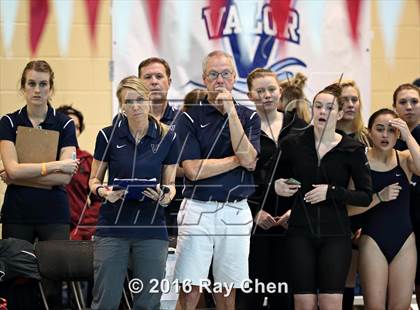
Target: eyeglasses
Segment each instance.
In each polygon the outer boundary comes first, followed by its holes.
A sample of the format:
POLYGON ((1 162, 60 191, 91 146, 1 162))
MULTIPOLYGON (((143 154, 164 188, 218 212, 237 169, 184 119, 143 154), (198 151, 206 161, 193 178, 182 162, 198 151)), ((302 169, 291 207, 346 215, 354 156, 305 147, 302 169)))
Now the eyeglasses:
POLYGON ((342 96, 340 99, 342 103, 350 101, 354 104, 354 103, 358 102, 359 98, 356 96, 342 96))
POLYGON ((228 70, 227 70, 220 72, 220 73, 216 71, 210 71, 207 75, 208 78, 213 81, 214 80, 216 80, 219 76, 220 75, 224 80, 228 80, 228 79, 232 78, 233 72, 228 70))

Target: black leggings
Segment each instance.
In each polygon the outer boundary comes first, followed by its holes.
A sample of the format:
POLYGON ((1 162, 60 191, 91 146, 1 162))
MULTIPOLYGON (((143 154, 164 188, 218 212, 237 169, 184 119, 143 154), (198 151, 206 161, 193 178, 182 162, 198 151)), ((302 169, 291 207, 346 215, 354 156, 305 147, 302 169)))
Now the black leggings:
POLYGON ((32 243, 37 239, 40 241, 51 240, 69 240, 69 235, 70 225, 66 224, 33 224, 29 225, 21 224, 13 224, 3 223, 2 228, 2 239, 15 238, 25 240, 32 243))
POLYGON ((350 266, 352 250, 350 237, 324 237, 316 238, 301 236, 288 236, 286 241, 289 258, 289 267, 291 280, 291 284, 294 294, 303 294, 331 293, 343 294, 346 277, 350 266))
MULTIPOLYGON (((289 277, 287 266, 287 255, 285 246, 286 238, 284 234, 280 235, 258 234, 251 236, 249 260, 249 276, 254 284, 257 280, 267 285, 270 282, 276 283, 285 282, 289 285, 289 277)), ((266 298, 268 297, 268 303, 271 309, 289 310, 293 308, 292 300, 289 287, 288 291, 277 292, 273 293, 263 292, 255 292, 245 293, 240 290, 236 292, 237 299, 236 309, 243 310, 252 310, 267 309, 263 305, 266 298)))

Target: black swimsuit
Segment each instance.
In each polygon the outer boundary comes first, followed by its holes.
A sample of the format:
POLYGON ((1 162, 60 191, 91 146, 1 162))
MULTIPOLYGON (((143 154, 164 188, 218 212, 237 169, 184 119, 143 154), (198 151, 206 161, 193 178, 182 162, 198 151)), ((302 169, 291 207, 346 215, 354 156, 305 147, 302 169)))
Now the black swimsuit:
POLYGON ((393 259, 398 253, 413 230, 410 218, 410 185, 407 177, 403 169, 401 168, 398 153, 396 153, 397 159, 397 166, 388 171, 382 172, 371 170, 373 188, 374 192, 378 192, 388 185, 398 182, 401 187, 401 190, 397 199, 380 203, 365 213, 365 218, 362 233, 371 237, 377 244, 389 263, 391 263, 393 259))

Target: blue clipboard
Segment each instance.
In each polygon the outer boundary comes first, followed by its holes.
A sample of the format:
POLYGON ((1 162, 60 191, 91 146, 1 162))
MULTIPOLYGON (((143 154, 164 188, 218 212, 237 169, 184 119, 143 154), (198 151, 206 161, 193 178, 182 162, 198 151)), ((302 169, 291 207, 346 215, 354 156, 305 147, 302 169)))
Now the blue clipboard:
POLYGON ((157 184, 156 178, 150 179, 121 179, 115 178, 113 182, 113 190, 126 190, 127 192, 125 195, 125 200, 129 200, 146 201, 151 199, 143 195, 143 191, 148 188, 156 188, 157 184))

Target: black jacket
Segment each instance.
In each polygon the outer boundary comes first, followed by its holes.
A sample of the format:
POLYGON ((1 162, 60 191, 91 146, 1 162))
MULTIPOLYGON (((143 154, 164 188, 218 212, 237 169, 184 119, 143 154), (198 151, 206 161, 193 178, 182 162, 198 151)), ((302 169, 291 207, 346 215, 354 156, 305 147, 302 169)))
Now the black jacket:
POLYGON ((347 136, 343 137, 336 147, 326 153, 319 163, 315 142, 313 125, 298 135, 286 138, 282 145, 282 152, 279 165, 276 171, 276 178, 287 178, 292 177, 301 182, 302 186, 294 196, 293 208, 289 224, 288 234, 295 235, 304 235, 313 237, 350 235, 349 219, 347 215, 346 205, 368 206, 372 198, 372 185, 369 165, 365 153, 365 146, 359 142, 347 136), (304 194, 313 189, 313 184, 328 184, 327 200, 313 205, 303 202, 304 194), (354 180, 355 190, 347 190, 350 178, 354 180))
MULTIPOLYGON (((273 216, 280 216, 291 208, 292 199, 281 197, 275 194, 273 185, 275 180, 274 175, 275 168, 278 164, 279 158, 281 154, 281 143, 287 136, 299 133, 307 126, 306 122, 298 117, 294 112, 286 112, 284 116, 282 127, 278 139, 277 144, 261 130, 260 141, 261 149, 260 156, 257 162, 256 168, 253 174, 256 187, 254 194, 248 200, 253 216, 261 209, 269 213, 273 216)), ((277 226, 269 230, 264 230, 258 227, 257 233, 271 234, 284 233, 283 227, 277 226)))
POLYGON ((33 245, 27 241, 13 238, 0 240, 0 282, 13 279, 17 277, 22 277, 40 280, 40 276, 38 270, 38 262, 33 250, 33 245))

